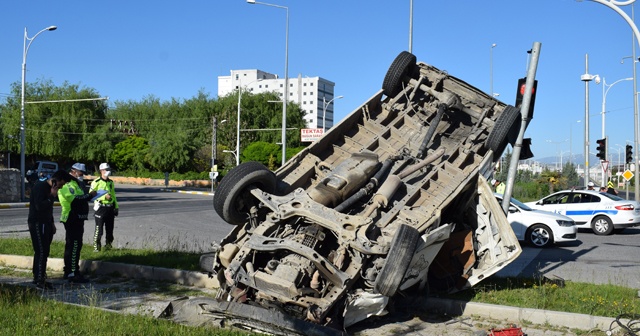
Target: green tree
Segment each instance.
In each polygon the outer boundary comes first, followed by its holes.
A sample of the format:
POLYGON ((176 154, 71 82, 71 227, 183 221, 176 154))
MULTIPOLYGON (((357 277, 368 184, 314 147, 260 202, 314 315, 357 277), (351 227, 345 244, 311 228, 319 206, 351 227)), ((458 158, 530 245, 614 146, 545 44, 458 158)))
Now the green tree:
POLYGON ((568 162, 563 165, 562 171, 562 175, 566 181, 566 185, 562 186, 565 188, 569 188, 577 186, 580 184, 580 177, 578 174, 576 170, 576 166, 572 162, 568 162))
MULTIPOLYGON (((98 132, 102 132, 102 139, 113 140, 104 133, 103 125, 107 106, 104 101, 92 100, 101 97, 96 90, 65 82, 60 86, 55 86, 50 80, 38 80, 25 85, 25 126, 26 144, 25 153, 31 157, 46 157, 63 163, 70 160, 84 161, 96 158, 101 158, 98 153, 104 153, 105 149, 101 141, 92 136, 98 132)), ((0 105, 0 133, 18 136, 20 132, 20 86, 15 82, 12 86, 13 95, 8 98, 6 104, 0 105)))
POLYGON ((135 136, 131 136, 116 145, 111 155, 110 160, 115 169, 122 170, 132 171, 136 172, 141 171, 145 171, 148 169, 146 156, 147 157, 150 147, 147 140, 141 137, 135 136))
POLYGON ((275 162, 281 163, 273 158, 279 158, 281 154, 281 150, 279 145, 274 144, 262 141, 258 141, 252 143, 244 149, 241 153, 241 161, 257 161, 262 163, 269 168, 273 170, 277 167, 274 167, 275 162))

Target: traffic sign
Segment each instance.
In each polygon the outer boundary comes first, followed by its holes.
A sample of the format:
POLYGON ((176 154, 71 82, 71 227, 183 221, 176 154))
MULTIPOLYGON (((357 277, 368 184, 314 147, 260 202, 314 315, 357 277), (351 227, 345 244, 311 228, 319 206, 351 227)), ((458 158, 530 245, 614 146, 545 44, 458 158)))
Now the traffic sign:
POLYGON ((605 173, 608 171, 608 167, 609 161, 608 161, 602 160, 604 161, 601 161, 602 168, 605 173))
POLYGON ((634 174, 629 170, 627 169, 622 175, 626 181, 632 180, 630 179, 633 178, 634 174))

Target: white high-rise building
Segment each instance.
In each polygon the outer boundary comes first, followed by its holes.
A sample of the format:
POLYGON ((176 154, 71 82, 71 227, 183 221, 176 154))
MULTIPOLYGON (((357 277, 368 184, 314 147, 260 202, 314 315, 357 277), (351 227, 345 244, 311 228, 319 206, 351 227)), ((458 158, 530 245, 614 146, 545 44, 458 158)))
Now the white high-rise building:
MULTIPOLYGON (((323 128, 323 119, 325 120, 327 129, 331 128, 334 124, 334 106, 335 100, 327 105, 334 97, 334 89, 335 83, 319 77, 303 77, 300 75, 296 78, 289 78, 289 94, 288 101, 296 103, 301 107, 305 114, 304 118, 308 128, 323 128)), ((276 92, 281 98, 284 91, 285 78, 280 78, 276 75, 255 69, 247 70, 231 70, 231 76, 218 76, 218 98, 227 95, 241 88, 254 94, 266 92, 276 92)))

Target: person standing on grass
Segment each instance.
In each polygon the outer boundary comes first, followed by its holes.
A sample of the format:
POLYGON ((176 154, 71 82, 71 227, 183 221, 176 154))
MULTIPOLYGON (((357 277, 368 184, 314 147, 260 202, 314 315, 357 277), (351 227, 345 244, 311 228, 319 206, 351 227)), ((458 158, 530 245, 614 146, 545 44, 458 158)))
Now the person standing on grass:
POLYGON ((63 278, 73 283, 85 283, 90 281, 80 273, 79 268, 80 256, 83 244, 84 223, 88 216, 89 208, 88 203, 95 193, 84 194, 84 190, 79 183, 83 178, 84 172, 80 168, 84 168, 84 164, 77 163, 71 168, 71 173, 66 176, 64 181, 65 183, 58 192, 58 197, 62 208, 60 217, 60 221, 65 227, 64 275, 63 278))
POLYGON ((115 217, 119 215, 119 206, 117 200, 113 181, 109 177, 111 174, 111 169, 108 163, 101 163, 99 167, 101 176, 91 183, 90 192, 96 192, 100 190, 105 190, 106 194, 95 200, 94 209, 95 224, 94 239, 94 252, 101 252, 101 241, 103 233, 103 229, 106 230, 105 243, 105 249, 111 249, 114 238, 113 234, 115 217))
POLYGON ((34 251, 34 255, 32 268, 33 278, 37 288, 46 289, 55 289, 50 282, 46 282, 46 272, 47 262, 50 251, 50 247, 53 237, 56 232, 56 227, 54 222, 53 209, 54 201, 57 195, 59 187, 63 182, 61 177, 68 174, 63 171, 58 171, 50 178, 43 181, 38 181, 32 189, 29 203, 28 226, 32 244, 34 251))

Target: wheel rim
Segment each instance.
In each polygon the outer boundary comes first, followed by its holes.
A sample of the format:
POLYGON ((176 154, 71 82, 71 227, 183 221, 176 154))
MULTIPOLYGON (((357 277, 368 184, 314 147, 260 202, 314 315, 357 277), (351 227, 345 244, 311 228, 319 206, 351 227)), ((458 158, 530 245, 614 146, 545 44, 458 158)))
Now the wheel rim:
POLYGON ((607 231, 608 227, 608 223, 606 220, 602 219, 599 219, 595 221, 594 225, 594 229, 598 232, 602 233, 607 231))
POLYGON ((531 232, 531 241, 534 245, 539 246, 544 246, 548 243, 550 239, 550 235, 548 231, 542 228, 537 228, 531 232))

